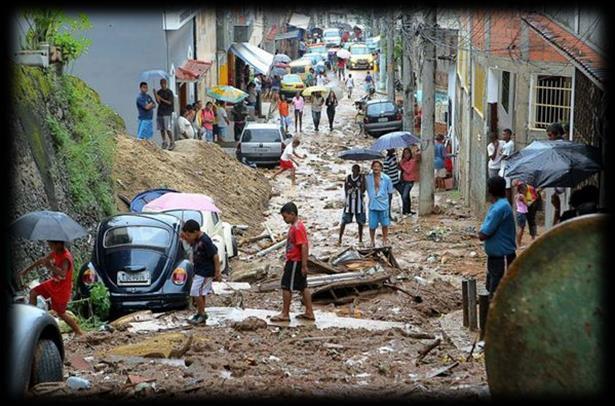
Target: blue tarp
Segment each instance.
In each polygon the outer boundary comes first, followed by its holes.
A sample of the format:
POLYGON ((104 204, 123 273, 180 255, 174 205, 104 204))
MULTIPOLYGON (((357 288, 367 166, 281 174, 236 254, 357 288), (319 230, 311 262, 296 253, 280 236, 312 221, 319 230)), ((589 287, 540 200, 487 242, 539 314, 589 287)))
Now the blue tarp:
POLYGON ((142 212, 144 206, 151 201, 154 200, 163 195, 170 192, 179 192, 176 190, 164 188, 159 188, 157 189, 152 189, 144 191, 136 195, 132 200, 130 204, 130 211, 138 213, 142 212))

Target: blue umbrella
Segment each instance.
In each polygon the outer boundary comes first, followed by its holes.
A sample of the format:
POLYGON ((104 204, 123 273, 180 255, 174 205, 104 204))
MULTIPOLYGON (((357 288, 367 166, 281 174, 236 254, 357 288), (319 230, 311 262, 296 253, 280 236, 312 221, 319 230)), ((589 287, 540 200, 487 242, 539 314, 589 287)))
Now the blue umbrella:
POLYGON ((379 152, 369 149, 357 148, 353 148, 355 149, 350 149, 342 152, 337 156, 340 158, 346 160, 362 161, 369 160, 376 160, 384 158, 379 152))
POLYGON ((404 148, 414 144, 420 144, 420 139, 407 131, 395 131, 382 136, 372 145, 371 149, 378 151, 388 150, 389 149, 404 148))

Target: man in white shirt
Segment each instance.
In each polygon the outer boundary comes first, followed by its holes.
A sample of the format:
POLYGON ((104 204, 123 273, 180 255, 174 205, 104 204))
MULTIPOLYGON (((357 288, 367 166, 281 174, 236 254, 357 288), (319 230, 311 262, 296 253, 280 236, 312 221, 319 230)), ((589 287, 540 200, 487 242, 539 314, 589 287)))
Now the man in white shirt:
POLYGON ((489 177, 490 178, 497 176, 501 168, 501 160, 502 156, 501 153, 503 144, 504 146, 504 141, 498 139, 497 133, 493 133, 491 136, 490 142, 487 147, 489 159, 488 165, 489 177))
POLYGON ((503 137, 504 143, 501 148, 501 165, 499 173, 499 176, 504 177, 506 184, 506 195, 509 202, 512 207, 512 199, 511 178, 504 176, 505 168, 507 161, 514 152, 514 143, 512 140, 512 131, 509 129, 503 129, 503 137))
POLYGON ((274 179, 280 174, 287 170, 291 170, 291 180, 293 187, 295 184, 295 169, 299 164, 293 157, 301 159, 306 157, 300 155, 295 151, 300 144, 300 140, 298 138, 294 138, 292 142, 287 145, 282 154, 280 160, 280 170, 273 175, 272 179, 274 179))
POLYGON ((190 139, 194 138, 194 128, 191 122, 194 111, 183 108, 181 112, 181 116, 178 119, 178 124, 179 132, 180 136, 184 139, 190 139))

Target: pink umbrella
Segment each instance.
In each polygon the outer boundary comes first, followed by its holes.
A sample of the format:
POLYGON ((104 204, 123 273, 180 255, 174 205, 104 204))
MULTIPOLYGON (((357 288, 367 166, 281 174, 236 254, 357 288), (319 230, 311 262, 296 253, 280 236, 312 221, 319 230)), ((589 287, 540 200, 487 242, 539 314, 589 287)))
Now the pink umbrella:
POLYGON ((169 192, 156 199, 153 200, 144 206, 144 210, 156 211, 173 210, 194 210, 212 212, 220 212, 210 197, 202 194, 192 193, 179 193, 169 192))

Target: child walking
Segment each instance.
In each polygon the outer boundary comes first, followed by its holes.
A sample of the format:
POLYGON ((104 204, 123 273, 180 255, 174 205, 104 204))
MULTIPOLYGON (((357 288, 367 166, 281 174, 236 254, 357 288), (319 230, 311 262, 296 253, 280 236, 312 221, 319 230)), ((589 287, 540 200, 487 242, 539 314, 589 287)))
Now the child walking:
POLYGON ((213 280, 217 281, 221 281, 220 261, 217 249, 210 238, 200 230, 200 224, 196 221, 191 219, 186 221, 182 227, 181 238, 192 246, 193 250, 193 265, 194 273, 190 293, 191 296, 196 298, 197 304, 197 313, 187 321, 193 325, 206 323, 207 317, 205 310, 206 300, 206 296, 213 292, 212 285, 213 280))
POLYGON ((527 189, 525 184, 519 184, 517 188, 517 193, 515 197, 516 207, 516 220, 518 228, 517 233, 517 240, 516 238, 517 247, 520 247, 525 227, 527 220, 528 207, 525 195, 526 195, 527 189))
POLYGON ((298 315, 297 318, 307 320, 315 320, 312 307, 311 298, 311 294, 307 286, 307 263, 309 252, 309 246, 306 228, 302 222, 298 217, 298 211, 297 207, 293 202, 289 202, 281 208, 281 214, 285 222, 290 225, 287 238, 286 253, 286 262, 281 282, 281 287, 283 291, 283 306, 282 313, 271 318, 271 321, 290 321, 289 313, 293 290, 302 292, 303 300, 305 307, 305 313, 298 315))
POLYGON ((291 170, 291 180, 293 187, 295 184, 295 165, 299 165, 293 157, 302 159, 306 156, 301 156, 296 152, 296 148, 300 145, 300 141, 298 138, 294 138, 292 142, 285 148, 281 156, 280 161, 280 170, 273 175, 272 179, 274 179, 280 174, 287 170, 291 170))

